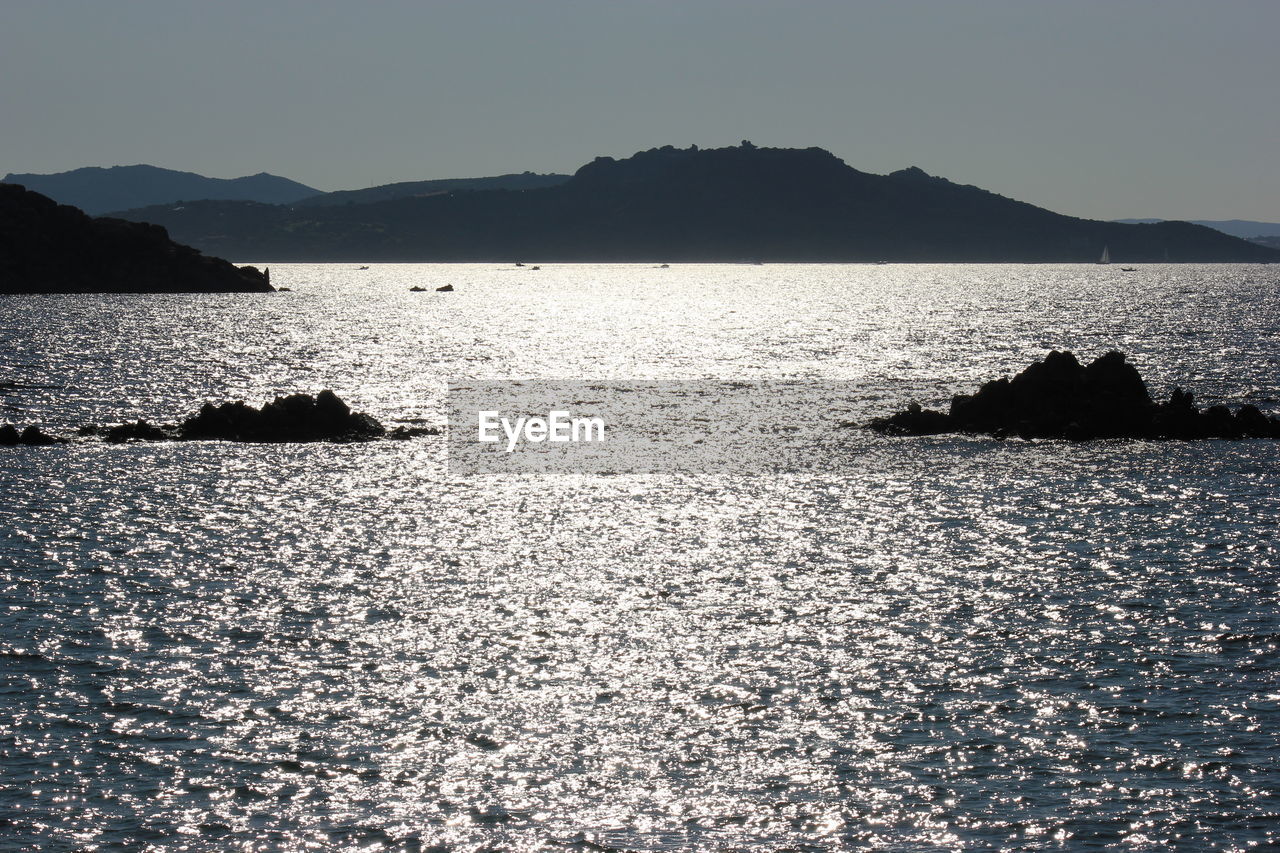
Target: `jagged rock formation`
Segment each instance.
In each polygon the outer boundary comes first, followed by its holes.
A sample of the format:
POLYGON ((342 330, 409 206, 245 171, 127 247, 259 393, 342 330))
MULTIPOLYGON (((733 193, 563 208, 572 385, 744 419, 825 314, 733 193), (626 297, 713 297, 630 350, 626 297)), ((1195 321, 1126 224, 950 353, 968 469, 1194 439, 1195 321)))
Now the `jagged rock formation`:
POLYGON ((239 267, 171 241, 164 227, 107 218, 93 219, 74 207, 64 206, 15 184, 0 184, 0 293, 267 292, 272 290, 265 274, 252 267, 239 267))
MULTIPOLYGON (((325 390, 316 395, 296 394, 276 398, 259 409, 240 401, 217 404, 207 403, 195 414, 176 424, 152 424, 144 420, 104 426, 87 425, 77 430, 81 438, 97 438, 108 442, 216 440, 261 443, 330 442, 347 443, 382 439, 404 439, 427 435, 439 435, 440 429, 431 426, 411 427, 402 426, 389 431, 378 420, 367 414, 355 412, 332 391, 325 390)), ((14 427, 0 427, 0 445, 5 443, 6 430, 14 427)))
POLYGON ((0 425, 0 446, 14 446, 18 445, 43 446, 59 443, 65 443, 66 439, 48 435, 33 424, 20 431, 12 424, 0 425))
POLYGON ((352 412, 348 406, 331 391, 326 390, 313 397, 306 394, 295 394, 278 398, 258 409, 241 402, 225 403, 218 406, 206 403, 197 414, 181 422, 177 435, 183 439, 218 439, 234 441, 274 442, 345 441, 363 441, 386 436, 386 429, 377 420, 366 414, 352 412))
POLYGON ((107 426, 88 425, 78 430, 81 437, 98 437, 113 443, 133 441, 214 440, 245 442, 345 442, 366 441, 388 436, 386 428, 370 415, 354 412, 329 389, 316 395, 296 394, 277 398, 258 409, 240 401, 219 404, 205 403, 198 412, 177 424, 155 425, 143 420, 107 426))
POLYGON ((948 413, 922 409, 916 403, 903 412, 873 420, 867 428, 888 435, 925 435, 947 433, 987 433, 1000 437, 1010 436, 1080 440, 1108 438, 1185 439, 1280 438, 1280 418, 1267 416, 1249 404, 1233 413, 1223 405, 1202 411, 1195 406, 1193 395, 1176 388, 1166 403, 1153 403, 1139 373, 1120 352, 1111 351, 1083 367, 1072 353, 1053 351, 1042 361, 1036 362, 1014 377, 987 382, 975 394, 954 396, 948 413))

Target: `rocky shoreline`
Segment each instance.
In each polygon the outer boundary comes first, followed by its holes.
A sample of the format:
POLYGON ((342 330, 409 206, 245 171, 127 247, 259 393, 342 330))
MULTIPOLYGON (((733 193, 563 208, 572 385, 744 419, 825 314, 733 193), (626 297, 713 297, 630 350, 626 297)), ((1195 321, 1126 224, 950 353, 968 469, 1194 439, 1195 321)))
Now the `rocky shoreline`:
POLYGON ((1244 405, 1234 412, 1221 404, 1200 410, 1192 394, 1175 387, 1168 402, 1153 402, 1141 376, 1121 352, 1112 351, 1083 366, 1071 352, 1051 351, 1043 361, 1034 363, 1014 377, 986 382, 975 394, 954 396, 948 412, 923 409, 916 404, 897 414, 872 420, 866 428, 885 435, 915 436, 954 433, 989 434, 998 438, 1010 437, 1075 440, 1118 438, 1181 440, 1213 439, 1280 438, 1280 418, 1264 414, 1253 405, 1244 405))

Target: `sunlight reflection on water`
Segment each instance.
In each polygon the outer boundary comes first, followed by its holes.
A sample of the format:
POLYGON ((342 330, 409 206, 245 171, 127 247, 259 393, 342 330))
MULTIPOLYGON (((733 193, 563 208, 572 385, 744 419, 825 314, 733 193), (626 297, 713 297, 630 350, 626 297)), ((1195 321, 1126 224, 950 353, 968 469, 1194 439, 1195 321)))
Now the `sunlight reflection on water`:
MULTIPOLYGON (((1277 447, 1263 442, 1049 444, 953 438, 884 439, 853 431, 828 470, 778 477, 679 475, 458 479, 445 474, 442 439, 354 446, 96 445, 6 450, 0 578, 4 775, 2 834, 47 848, 248 849, 377 845, 398 849, 916 849, 1241 848, 1278 841, 1280 689, 1276 679, 1277 447)), ((63 426, 128 417, 175 418, 201 401, 330 387, 379 418, 436 417, 448 377, 820 377, 864 384, 848 415, 862 420, 916 399, 930 405, 1059 347, 1087 354, 1123 347, 1160 392, 1184 380, 1204 397, 1276 405, 1277 292, 1264 267, 1156 267, 1131 280, 1073 267, 579 267, 523 272, 487 266, 288 266, 271 269, 295 293, 250 297, 15 298, 2 304, 5 373, 36 387, 4 395, 10 420, 63 426), (408 285, 448 282, 455 294, 409 294, 408 285)))

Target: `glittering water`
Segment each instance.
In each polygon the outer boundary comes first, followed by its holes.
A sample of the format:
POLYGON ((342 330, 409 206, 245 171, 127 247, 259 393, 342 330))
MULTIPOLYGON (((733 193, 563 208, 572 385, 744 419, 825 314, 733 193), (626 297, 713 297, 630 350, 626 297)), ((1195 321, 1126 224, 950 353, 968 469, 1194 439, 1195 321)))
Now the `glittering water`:
MULTIPOLYGON (((724 474, 450 479, 440 438, 346 446, 100 445, 0 449, 0 846, 19 849, 447 849, 654 850, 1247 849, 1280 841, 1280 681, 1277 677, 1280 449, 1268 442, 1056 444, 959 438, 887 439, 852 431, 824 471, 771 477, 724 474)), ((0 405, 6 419, 64 430, 87 421, 180 417, 200 402, 329 387, 378 418, 438 420, 448 378, 820 378, 860 383, 847 418, 860 421, 916 400, 932 405, 1061 347, 1091 357, 1114 346, 1128 352, 1158 395, 1182 381, 1204 399, 1280 410, 1280 277, 1273 267, 1145 267, 1128 276, 1109 268, 1016 266, 577 266, 519 270, 494 266, 287 266, 273 267, 273 281, 295 292, 252 296, 25 297, 0 300, 0 405), (407 292, 452 282, 454 294, 407 292)))

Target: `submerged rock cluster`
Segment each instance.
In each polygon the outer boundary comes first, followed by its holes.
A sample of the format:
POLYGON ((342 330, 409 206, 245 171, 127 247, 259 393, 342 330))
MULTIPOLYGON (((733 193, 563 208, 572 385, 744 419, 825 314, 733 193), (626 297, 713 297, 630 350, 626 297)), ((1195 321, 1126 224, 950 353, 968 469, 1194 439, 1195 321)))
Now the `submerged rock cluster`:
MULTIPOLYGON (((99 438, 108 442, 216 440, 267 443, 304 442, 360 442, 384 438, 403 439, 440 433, 436 427, 400 427, 389 431, 376 419, 364 413, 355 412, 332 391, 326 389, 317 395, 297 394, 277 398, 258 409, 240 401, 219 404, 205 403, 197 413, 176 424, 155 425, 143 420, 107 426, 89 425, 79 428, 78 435, 87 438, 99 438)), ((0 444, 53 444, 67 440, 46 435, 35 427, 28 427, 20 433, 13 425, 0 426, 0 444)))
POLYGON ((1011 379, 1005 378, 985 383, 975 394, 954 396, 948 413, 926 410, 914 404, 905 411, 869 422, 868 428, 887 435, 924 435, 962 432, 1033 438, 1084 440, 1108 438, 1201 439, 1280 438, 1280 418, 1265 415, 1252 405, 1245 405, 1234 413, 1221 404, 1204 410, 1195 407, 1193 394, 1176 387, 1167 403, 1154 403, 1141 376, 1120 351, 1110 351, 1086 366, 1080 364, 1072 353, 1053 351, 1042 361, 1036 362, 1011 379))

